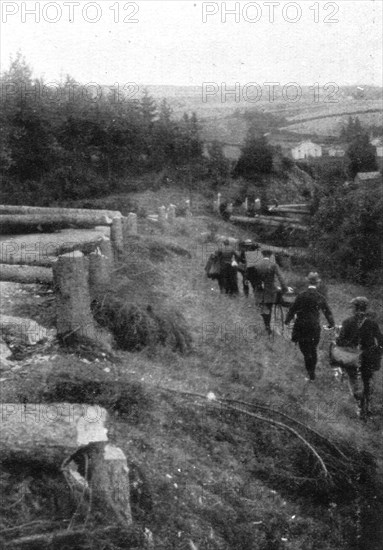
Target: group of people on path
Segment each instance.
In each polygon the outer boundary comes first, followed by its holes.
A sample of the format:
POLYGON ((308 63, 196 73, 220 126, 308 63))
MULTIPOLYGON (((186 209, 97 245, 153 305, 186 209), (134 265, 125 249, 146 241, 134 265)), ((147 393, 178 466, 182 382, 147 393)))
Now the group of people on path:
MULTIPOLYGON (((272 309, 282 295, 293 291, 286 284, 278 264, 272 261, 272 251, 267 249, 260 251, 260 246, 248 240, 240 243, 238 253, 228 240, 225 240, 222 247, 213 256, 216 263, 216 277, 221 292, 232 296, 239 295, 237 276, 238 271, 242 274, 244 295, 249 296, 250 285, 260 307, 265 328, 268 334, 272 334, 271 325, 272 309)), ((360 350, 359 364, 345 368, 358 408, 358 415, 362 418, 368 417, 371 413, 370 407, 373 375, 380 368, 383 351, 383 335, 377 322, 368 311, 369 302, 366 297, 358 297, 349 302, 354 312, 343 322, 336 342, 336 346, 360 350), (357 387, 358 378, 361 378, 363 387, 361 392, 357 387)), ((321 281, 318 273, 310 272, 306 279, 308 287, 296 296, 288 311, 284 323, 288 326, 294 319, 291 340, 298 345, 303 356, 308 380, 312 382, 316 377, 316 368, 318 360, 318 348, 321 332, 320 315, 322 311, 328 323, 328 329, 336 329, 333 315, 321 286, 321 281)))

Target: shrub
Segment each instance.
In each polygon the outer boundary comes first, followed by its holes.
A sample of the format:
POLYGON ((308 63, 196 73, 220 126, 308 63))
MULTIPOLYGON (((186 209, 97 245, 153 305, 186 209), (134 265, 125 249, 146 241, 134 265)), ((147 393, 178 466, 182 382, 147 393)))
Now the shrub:
POLYGON ((316 252, 316 258, 328 275, 342 277, 359 283, 366 283, 371 272, 381 269, 382 263, 382 256, 381 237, 383 230, 383 196, 378 186, 344 188, 344 186, 339 186, 334 189, 332 194, 324 195, 319 201, 319 207, 312 219, 311 232, 311 240, 316 252))

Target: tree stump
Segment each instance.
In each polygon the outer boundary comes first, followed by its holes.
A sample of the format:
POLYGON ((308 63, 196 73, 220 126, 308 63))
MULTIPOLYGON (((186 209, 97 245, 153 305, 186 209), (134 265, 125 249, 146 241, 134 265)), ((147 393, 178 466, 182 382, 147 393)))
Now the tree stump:
POLYGON ((121 217, 115 217, 111 226, 111 242, 115 253, 117 257, 122 253, 124 248, 123 233, 123 225, 121 217))
POLYGON ((90 293, 92 294, 99 289, 106 286, 110 284, 111 280, 110 263, 107 257, 102 254, 100 248, 88 255, 89 263, 89 283, 90 293))
POLYGON ((166 208, 163 206, 162 206, 158 208, 158 221, 161 228, 166 228, 167 224, 166 215, 166 208))
POLYGON ((192 215, 191 212, 190 200, 186 200, 185 202, 186 204, 186 208, 185 217, 188 219, 190 219, 192 215))
POLYGON ((106 257, 108 262, 110 271, 112 271, 114 267, 114 253, 112 245, 110 239, 107 237, 102 237, 104 238, 100 241, 98 246, 102 254, 102 255, 106 257))
POLYGON ((176 215, 176 207, 174 204, 170 204, 168 210, 168 222, 173 225, 175 223, 176 215))
POLYGON ((123 220, 123 226, 124 236, 136 235, 138 234, 137 225, 137 215, 134 213, 129 213, 127 217, 123 220))
POLYGON ((89 465, 89 490, 92 495, 92 513, 101 523, 108 524, 116 521, 125 528, 132 524, 132 518, 130 502, 129 470, 126 457, 121 449, 109 444, 104 445, 92 445, 86 455, 90 458, 89 465))
POLYGON ((88 281, 88 261, 81 252, 76 251, 72 253, 60 256, 53 266, 54 284, 56 292, 57 314, 57 334, 61 341, 67 344, 75 342, 82 338, 97 341, 95 322, 92 315, 90 307, 90 297, 88 281))

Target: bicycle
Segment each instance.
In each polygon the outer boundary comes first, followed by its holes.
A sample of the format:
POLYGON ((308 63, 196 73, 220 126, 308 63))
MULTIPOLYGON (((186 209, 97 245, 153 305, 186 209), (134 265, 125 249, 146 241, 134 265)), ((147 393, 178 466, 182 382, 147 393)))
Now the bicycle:
POLYGON ((292 327, 284 325, 286 316, 285 311, 287 309, 291 306, 294 301, 296 296, 293 289, 289 287, 288 293, 283 294, 281 290, 278 293, 276 302, 273 304, 271 314, 271 326, 273 338, 276 335, 281 336, 288 340, 291 340, 292 327))

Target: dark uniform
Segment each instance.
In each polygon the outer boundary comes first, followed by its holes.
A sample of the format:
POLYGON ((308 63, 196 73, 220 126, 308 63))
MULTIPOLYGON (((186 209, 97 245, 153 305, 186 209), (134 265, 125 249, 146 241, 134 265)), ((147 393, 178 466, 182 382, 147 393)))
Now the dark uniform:
MULTIPOLYGON (((372 386, 372 381, 374 372, 379 370, 383 348, 383 336, 380 330, 378 323, 369 317, 367 313, 357 313, 343 322, 341 330, 336 342, 338 346, 347 347, 358 348, 362 351, 360 363, 360 372, 363 384, 363 391, 362 396, 355 395, 363 415, 369 414, 372 386)), ((357 369, 347 370, 352 385, 355 377, 357 376, 357 369)))
POLYGON ((298 344, 304 357, 306 370, 307 370, 310 380, 315 380, 315 370, 317 362, 317 349, 320 339, 320 310, 324 313, 330 327, 335 327, 333 316, 331 311, 324 296, 317 290, 315 286, 311 286, 306 290, 298 295, 295 301, 291 306, 286 317, 285 324, 288 324, 296 314, 292 335, 292 341, 298 344))
POLYGON ((225 245, 222 250, 219 250, 217 254, 220 261, 221 269, 221 283, 224 290, 226 294, 233 295, 237 295, 239 292, 237 278, 237 267, 231 266, 233 258, 238 262, 239 261, 239 257, 235 250, 230 245, 225 245))

